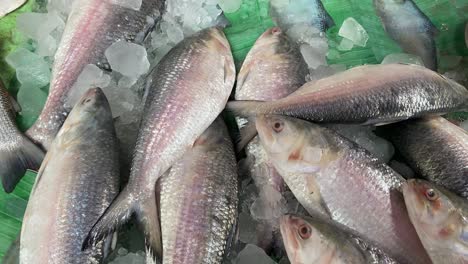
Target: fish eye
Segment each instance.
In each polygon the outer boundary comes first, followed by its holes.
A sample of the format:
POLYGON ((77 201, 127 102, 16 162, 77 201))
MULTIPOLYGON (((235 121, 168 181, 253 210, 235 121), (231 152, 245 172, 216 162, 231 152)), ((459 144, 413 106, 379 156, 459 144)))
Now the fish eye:
POLYGON ((299 236, 303 239, 307 239, 311 237, 312 233, 312 231, 310 227, 304 224, 300 226, 299 225, 298 232, 299 236))
POLYGON ((279 121, 276 121, 274 122, 272 127, 274 131, 278 133, 282 131, 284 127, 284 126, 283 122, 279 121))
POLYGON ((426 196, 428 200, 433 201, 437 199, 438 197, 438 196, 434 189, 430 188, 432 189, 427 189, 425 192, 425 196, 426 196))

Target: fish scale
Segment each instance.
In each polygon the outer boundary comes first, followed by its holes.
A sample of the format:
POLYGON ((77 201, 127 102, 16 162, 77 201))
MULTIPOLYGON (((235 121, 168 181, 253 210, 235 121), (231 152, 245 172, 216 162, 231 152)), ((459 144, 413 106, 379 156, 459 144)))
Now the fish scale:
POLYGON ((82 243, 89 231, 118 193, 119 183, 118 146, 110 107, 101 89, 91 89, 84 96, 73 110, 53 143, 37 176, 25 214, 21 234, 20 263, 75 263, 80 264, 93 263, 100 263, 104 255, 104 242, 98 243, 95 247, 82 251, 82 243))
POLYGON ((138 43, 142 43, 146 36, 153 27, 164 7, 164 0, 143 0, 139 11, 112 4, 110 0, 76 0, 73 4, 64 32, 56 53, 52 73, 48 97, 43 110, 34 125, 27 131, 27 135, 36 143, 47 149, 66 118, 74 102, 68 102, 68 98, 75 82, 86 65, 94 64, 106 70, 110 70, 109 66, 104 54, 105 50, 113 43, 122 40, 138 43))
POLYGON ((169 264, 174 263, 220 263, 223 258, 228 236, 232 231, 237 213, 237 172, 234 150, 226 128, 222 120, 218 118, 197 141, 192 149, 188 150, 181 159, 173 165, 169 173, 165 174, 160 181, 160 203, 163 250, 163 263, 169 264))
POLYGON ((408 217, 402 196, 398 190, 405 180, 399 175, 359 146, 328 129, 305 121, 289 117, 273 116, 262 116, 257 118, 257 126, 262 144, 267 151, 271 161, 283 178, 290 189, 311 215, 330 215, 331 219, 346 227, 348 232, 365 239, 382 249, 398 261, 405 263, 430 263, 428 258, 408 217))
POLYGON ((191 148, 196 140, 209 126, 223 110, 231 92, 235 78, 235 68, 229 44, 224 34, 220 28, 207 28, 185 39, 173 48, 159 63, 147 78, 149 88, 133 160, 128 184, 91 231, 84 243, 84 247, 92 245, 107 235, 129 219, 134 212, 144 231, 148 248, 157 256, 161 254, 160 229, 155 194, 155 186, 158 180, 187 150, 191 148))

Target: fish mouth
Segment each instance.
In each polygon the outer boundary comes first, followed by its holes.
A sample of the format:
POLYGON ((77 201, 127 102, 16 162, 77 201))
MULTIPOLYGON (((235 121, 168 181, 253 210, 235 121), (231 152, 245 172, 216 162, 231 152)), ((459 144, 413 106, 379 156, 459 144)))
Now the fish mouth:
POLYGON ((299 247, 299 243, 296 236, 294 228, 297 224, 298 219, 292 215, 283 215, 280 219, 280 230, 287 253, 288 256, 290 260, 294 260, 295 258, 295 253, 298 249, 299 247))
POLYGON ((98 88, 92 88, 87 90, 83 95, 81 99, 80 104, 84 105, 87 104, 94 104, 100 102, 107 101, 106 97, 102 89, 97 87, 98 88))
POLYGON ((270 128, 268 120, 269 120, 267 116, 265 115, 260 115, 256 117, 256 128, 258 132, 258 134, 262 142, 264 142, 267 144, 272 143, 274 140, 271 129, 270 128))
POLYGON ((423 187, 419 186, 417 179, 410 179, 402 184, 402 190, 406 206, 408 210, 409 215, 413 217, 410 217, 415 220, 419 218, 423 211, 426 206, 424 199, 423 194, 421 194, 423 187))

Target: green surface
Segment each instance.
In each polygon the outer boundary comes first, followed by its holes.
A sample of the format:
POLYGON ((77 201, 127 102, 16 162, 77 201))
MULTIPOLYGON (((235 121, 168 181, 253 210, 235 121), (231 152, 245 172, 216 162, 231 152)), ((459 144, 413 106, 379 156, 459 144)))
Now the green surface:
MULTIPOLYGON (((372 5, 372 0, 323 0, 325 7, 338 25, 330 29, 327 34, 330 41, 331 50, 336 56, 328 62, 331 64, 344 64, 349 67, 369 63, 379 63, 385 55, 392 53, 399 52, 400 48, 390 39, 386 35, 379 20, 375 14, 372 5), (337 35, 338 30, 344 20, 352 15, 365 28, 369 35, 368 45, 364 48, 356 47, 350 51, 342 52, 337 51, 333 48, 342 40, 337 35)), ((431 19, 440 31, 437 41, 442 68, 447 69, 452 68, 447 63, 449 56, 468 56, 468 50, 464 45, 464 37, 463 32, 465 23, 468 19, 468 0, 415 0, 418 5, 431 19)), ((238 68, 257 37, 274 24, 269 15, 269 0, 244 0, 240 9, 234 13, 225 14, 232 26, 224 30, 231 44, 238 68)), ((0 260, 6 251, 10 243, 14 241, 20 229, 22 217, 30 191, 34 182, 34 173, 28 172, 12 194, 8 195, 0 191, 0 260)), ((13 70, 7 65, 3 59, 13 48, 19 45, 24 45, 24 40, 14 31, 16 16, 19 12, 30 11, 34 6, 34 1, 30 0, 26 5, 14 13, 0 20, 0 70, 0 77, 14 95, 17 91, 20 84, 15 80, 13 70)), ((18 117, 19 126, 24 130, 37 118, 38 113, 35 115, 18 117)), ((461 64, 468 65, 466 57, 461 64)))

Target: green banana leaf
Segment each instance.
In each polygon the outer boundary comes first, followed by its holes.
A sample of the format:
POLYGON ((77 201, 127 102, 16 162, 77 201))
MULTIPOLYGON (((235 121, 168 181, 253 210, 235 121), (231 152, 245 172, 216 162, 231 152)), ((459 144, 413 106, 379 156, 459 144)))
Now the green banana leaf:
MULTIPOLYGON (((379 63, 387 54, 401 52, 400 48, 386 35, 380 22, 374 11, 371 0, 322 0, 326 9, 334 19, 336 26, 330 29, 327 34, 331 48, 335 54, 328 64, 343 64, 349 67, 364 64, 372 64, 379 63), (356 47, 349 51, 341 52, 334 49, 341 39, 337 34, 340 26, 345 19, 352 16, 366 29, 369 35, 369 40, 366 47, 356 47)), ((440 56, 440 67, 449 71, 451 66, 450 62, 453 56, 468 56, 468 51, 464 43, 464 27, 468 19, 468 0, 415 0, 416 4, 427 14, 440 31, 437 37, 437 44, 440 56)), ((239 10, 225 15, 231 23, 231 27, 227 28, 225 32, 231 44, 237 67, 239 67, 257 37, 274 24, 269 15, 269 0, 244 0, 239 10)), ((11 244, 19 234, 22 219, 35 176, 34 172, 28 172, 12 194, 6 194, 0 187, 0 258, 1 260, 11 244)), ((25 41, 15 30, 16 17, 19 13, 34 10, 36 1, 31 0, 20 9, 0 20, 0 78, 5 83, 12 94, 16 94, 19 86, 15 76, 15 72, 6 63, 4 59, 8 53, 18 46, 23 45, 25 41)), ((35 120, 39 113, 29 116, 19 115, 17 120, 21 130, 26 130, 35 120)), ((463 58, 462 63, 468 65, 467 58, 463 58)), ((458 114, 462 118, 466 118, 466 114, 458 114)))

